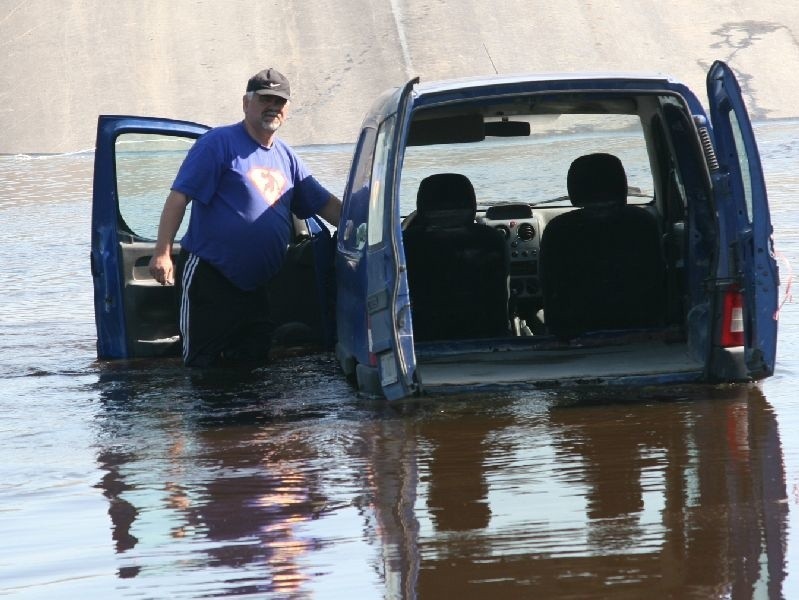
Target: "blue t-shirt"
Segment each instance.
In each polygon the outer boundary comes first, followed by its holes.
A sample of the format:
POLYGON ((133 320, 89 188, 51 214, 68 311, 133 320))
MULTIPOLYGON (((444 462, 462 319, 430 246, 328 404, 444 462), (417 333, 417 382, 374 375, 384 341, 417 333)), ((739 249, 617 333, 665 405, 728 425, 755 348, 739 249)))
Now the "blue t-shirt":
POLYGON ((181 242, 182 247, 210 263, 242 290, 251 290, 269 280, 281 268, 292 234, 291 212, 302 219, 317 213, 329 200, 330 194, 310 173, 299 157, 281 140, 274 138, 270 148, 260 145, 247 133, 244 122, 212 129, 198 139, 188 153, 171 188, 185 194, 193 201, 189 226, 181 242))

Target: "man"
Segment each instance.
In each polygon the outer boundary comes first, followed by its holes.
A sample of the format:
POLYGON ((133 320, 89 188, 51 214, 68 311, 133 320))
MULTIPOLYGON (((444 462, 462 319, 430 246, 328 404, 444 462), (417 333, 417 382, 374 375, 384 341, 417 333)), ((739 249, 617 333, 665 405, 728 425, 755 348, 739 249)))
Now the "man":
POLYGON ((184 365, 203 367, 227 363, 258 363, 266 360, 271 336, 271 324, 268 317, 266 284, 279 270, 284 260, 292 229, 291 213, 302 219, 317 214, 333 225, 338 226, 341 202, 318 182, 291 148, 275 136, 288 115, 290 91, 288 80, 274 68, 267 68, 250 78, 243 99, 244 120, 238 123, 214 128, 198 139, 185 158, 168 196, 160 219, 157 242, 149 267, 151 275, 164 286, 174 281, 171 248, 189 201, 194 201, 188 228, 183 240, 178 272, 181 276, 180 321, 184 365))

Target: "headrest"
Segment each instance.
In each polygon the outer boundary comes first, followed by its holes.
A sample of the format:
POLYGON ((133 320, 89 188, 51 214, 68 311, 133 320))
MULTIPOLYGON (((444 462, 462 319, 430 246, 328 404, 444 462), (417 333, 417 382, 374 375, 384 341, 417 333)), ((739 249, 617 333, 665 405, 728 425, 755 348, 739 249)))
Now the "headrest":
POLYGON ((627 199, 627 180, 623 166, 619 158, 610 154, 596 153, 582 156, 574 160, 569 169, 567 179, 567 188, 570 201, 574 206, 583 207, 601 204, 624 205, 627 199))
POLYGON ((427 225, 431 224, 445 226, 459 226, 474 223, 476 211, 476 198, 474 189, 469 179, 462 174, 450 173, 441 173, 428 176, 421 181, 417 194, 417 212, 416 219, 427 225))

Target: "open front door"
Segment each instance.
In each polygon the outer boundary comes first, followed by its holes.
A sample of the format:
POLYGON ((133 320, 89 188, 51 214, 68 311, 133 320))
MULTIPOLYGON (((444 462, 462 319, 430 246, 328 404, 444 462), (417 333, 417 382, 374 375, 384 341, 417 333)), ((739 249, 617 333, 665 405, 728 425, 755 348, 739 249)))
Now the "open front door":
MULTIPOLYGON (((161 211, 172 182, 182 161, 195 139, 209 128, 195 123, 142 117, 100 116, 98 120, 93 187, 91 265, 94 287, 94 300, 98 357, 102 359, 129 358, 177 353, 178 334, 176 317, 177 303, 174 286, 161 286, 149 276, 148 264, 154 245, 161 211)), ((188 223, 188 213, 183 226, 188 223)))
POLYGON ((742 316, 746 366, 751 377, 758 379, 771 375, 774 371, 776 348, 778 293, 779 281, 773 246, 772 228, 764 179, 758 151, 751 125, 736 78, 725 63, 716 61, 708 72, 707 87, 719 168, 713 175, 721 227, 725 228, 725 236, 729 241, 729 247, 721 250, 731 252, 731 276, 737 280, 743 294, 742 316))
MULTIPOLYGON (((161 286, 150 276, 148 267, 155 245, 160 217, 166 197, 186 154, 198 137, 208 130, 206 126, 194 123, 145 117, 101 116, 98 123, 94 173, 91 256, 98 358, 113 359, 179 355, 178 300, 176 286, 161 286)), ((321 220, 315 218, 294 221, 293 239, 283 267, 273 280, 269 291, 270 315, 276 329, 272 347, 317 349, 331 346, 333 333, 331 308, 333 304, 332 235, 321 220)), ((175 240, 181 240, 190 221, 190 203, 175 240)), ((173 259, 180 250, 177 242, 173 248, 173 259)))
POLYGON ((409 81, 398 96, 397 112, 382 123, 379 129, 373 165, 368 225, 367 280, 367 299, 369 352, 377 367, 382 390, 387 399, 394 400, 413 394, 420 389, 417 379, 407 278, 402 238, 399 199, 399 176, 413 88, 418 79, 409 81))

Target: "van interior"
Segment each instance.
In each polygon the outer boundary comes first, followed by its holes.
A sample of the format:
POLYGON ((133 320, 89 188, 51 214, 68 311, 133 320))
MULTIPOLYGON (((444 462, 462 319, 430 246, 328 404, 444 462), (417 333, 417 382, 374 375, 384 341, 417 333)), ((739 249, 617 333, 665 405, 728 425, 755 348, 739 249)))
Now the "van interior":
POLYGON ((541 386, 649 376, 660 373, 693 377, 705 369, 706 339, 697 339, 692 320, 706 318, 707 303, 700 282, 710 274, 716 241, 709 178, 699 132, 681 98, 670 94, 587 93, 525 96, 427 107, 413 113, 401 174, 400 195, 403 237, 418 371, 424 386, 535 382, 541 386))

